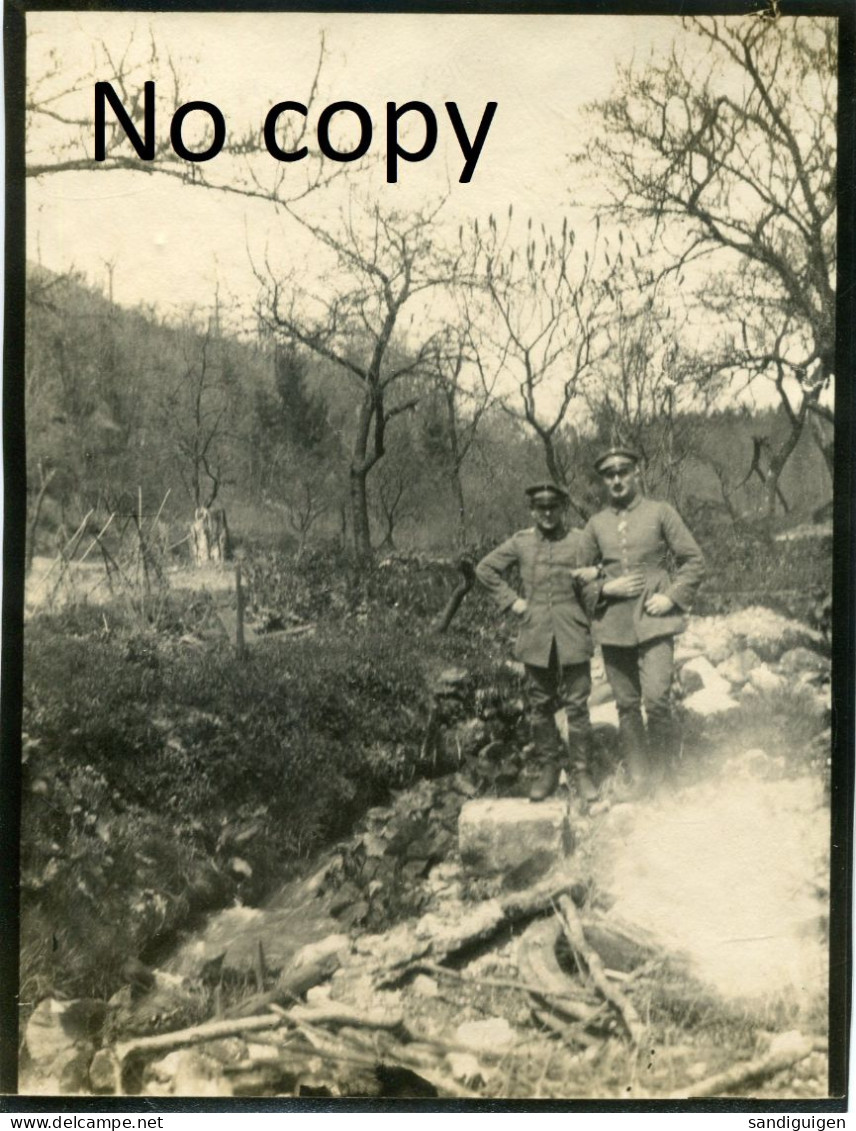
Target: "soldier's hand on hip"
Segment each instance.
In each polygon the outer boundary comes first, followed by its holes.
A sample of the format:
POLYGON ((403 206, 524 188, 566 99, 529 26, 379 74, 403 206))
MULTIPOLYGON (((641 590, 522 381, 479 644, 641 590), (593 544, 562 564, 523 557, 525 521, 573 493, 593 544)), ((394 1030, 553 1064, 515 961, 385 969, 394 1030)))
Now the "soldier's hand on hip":
POLYGON ((630 598, 640 595, 644 587, 644 577, 642 573, 633 573, 609 580, 602 586, 602 594, 607 597, 630 598))
POLYGON ((667 596, 663 594, 653 594, 645 603, 645 611, 648 615, 655 616, 662 616, 671 613, 675 608, 674 602, 667 596))
POLYGON ((523 616, 528 608, 528 602, 523 598, 517 598, 510 607, 512 612, 519 616, 523 616))

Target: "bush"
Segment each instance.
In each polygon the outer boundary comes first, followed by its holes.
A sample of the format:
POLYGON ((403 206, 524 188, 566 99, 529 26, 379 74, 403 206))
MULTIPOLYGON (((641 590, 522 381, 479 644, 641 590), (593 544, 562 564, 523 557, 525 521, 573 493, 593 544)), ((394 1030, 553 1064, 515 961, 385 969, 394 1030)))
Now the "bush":
POLYGON ((171 637, 104 629, 103 616, 69 611, 60 617, 39 617, 27 627, 25 651, 25 726, 27 745, 22 822, 24 951, 27 980, 45 993, 48 981, 65 992, 102 992, 130 952, 139 957, 158 944, 192 912, 237 895, 254 902, 282 881, 288 866, 349 829, 357 815, 415 776, 428 710, 427 680, 435 663, 418 633, 386 624, 324 629, 316 637, 266 641, 240 663, 229 648, 188 646, 171 637), (61 924, 63 962, 35 944, 48 923, 61 924))

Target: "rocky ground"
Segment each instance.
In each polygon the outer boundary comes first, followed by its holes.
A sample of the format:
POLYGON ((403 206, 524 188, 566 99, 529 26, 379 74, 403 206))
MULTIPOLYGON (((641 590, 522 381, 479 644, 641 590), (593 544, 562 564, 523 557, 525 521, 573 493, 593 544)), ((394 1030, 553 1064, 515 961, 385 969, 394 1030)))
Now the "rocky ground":
POLYGON ((386 806, 370 810, 354 833, 261 908, 233 907, 214 917, 155 969, 129 963, 127 985, 108 1001, 43 999, 26 1025, 23 1091, 167 1095, 442 1096, 497 1098, 633 1098, 705 1095, 826 1096, 826 973, 828 874, 829 665, 817 634, 762 607, 693 621, 678 650, 678 678, 687 742, 678 779, 647 800, 626 802, 616 752, 615 709, 598 668, 593 699, 601 799, 584 812, 563 784, 556 799, 536 806, 526 800, 527 762, 519 671, 508 665, 490 687, 474 687, 466 670, 450 669, 437 680, 423 754, 455 769, 401 792, 386 806), (772 724, 780 702, 798 703, 804 730, 785 742, 772 724))

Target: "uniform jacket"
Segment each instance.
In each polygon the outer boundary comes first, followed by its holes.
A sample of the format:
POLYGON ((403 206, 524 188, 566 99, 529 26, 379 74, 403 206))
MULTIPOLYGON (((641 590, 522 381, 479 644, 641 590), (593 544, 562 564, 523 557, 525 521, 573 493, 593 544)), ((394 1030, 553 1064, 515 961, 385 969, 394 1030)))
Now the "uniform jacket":
POLYGON ((581 564, 582 532, 574 529, 555 539, 546 538, 536 527, 517 532, 481 560, 476 567, 476 575, 502 610, 507 610, 520 595, 528 601, 527 611, 520 619, 514 655, 526 664, 545 668, 549 666, 552 644, 555 639, 560 664, 566 665, 584 662, 593 654, 587 607, 592 610, 599 594, 599 587, 578 583, 570 573, 581 564), (522 594, 515 592, 502 576, 514 564, 518 564, 522 585, 522 594))
POLYGON ((621 509, 610 506, 593 516, 583 531, 582 564, 601 563, 607 580, 640 570, 646 575, 643 593, 637 598, 601 598, 594 608, 593 629, 598 644, 630 646, 683 631, 686 626, 686 615, 704 572, 703 556, 695 540, 678 513, 670 504, 637 495, 628 507, 621 509), (650 616, 644 612, 644 603, 651 595, 665 593, 678 607, 678 611, 665 616, 650 616), (677 570, 671 575, 668 568, 669 551, 676 562, 677 570))

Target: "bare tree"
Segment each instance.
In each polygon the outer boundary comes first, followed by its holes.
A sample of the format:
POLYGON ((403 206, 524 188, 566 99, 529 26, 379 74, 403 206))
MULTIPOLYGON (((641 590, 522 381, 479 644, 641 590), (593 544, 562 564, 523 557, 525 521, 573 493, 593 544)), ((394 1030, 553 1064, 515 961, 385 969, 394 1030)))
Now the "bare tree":
POLYGON ((598 368, 598 381, 586 390, 586 399, 601 445, 628 445, 639 453, 645 488, 680 505, 681 470, 694 445, 694 438, 703 424, 702 416, 722 389, 722 374, 718 368, 687 347, 686 312, 676 311, 660 296, 654 274, 637 259, 629 260, 616 283, 614 314, 605 332, 610 347, 598 368))
POLYGON ((210 509, 218 497, 227 471, 233 439, 232 432, 230 383, 216 332, 210 327, 201 335, 189 325, 182 334, 183 367, 161 395, 158 406, 162 434, 167 438, 172 460, 195 510, 210 509))
MULTIPOLYGON (((407 215, 386 211, 375 204, 362 209, 351 207, 335 234, 291 212, 316 240, 335 255, 336 269, 325 281, 323 293, 313 293, 293 275, 287 282, 268 277, 260 314, 283 337, 338 365, 351 380, 357 394, 356 420, 352 437, 349 471, 352 527, 357 560, 366 565, 371 559, 370 520, 367 487, 369 474, 385 454, 387 427, 396 416, 414 409, 420 397, 404 379, 425 370, 434 355, 439 331, 428 326, 414 337, 412 324, 406 343, 401 335, 403 316, 431 291, 452 284, 458 273, 458 260, 440 250, 433 227, 440 206, 407 215)), ((420 311, 424 323, 428 322, 424 307, 420 311)))
POLYGON ((489 374, 474 337, 474 328, 466 309, 462 322, 447 329, 432 361, 431 380, 439 397, 441 409, 433 447, 439 451, 453 495, 456 514, 456 543, 463 548, 468 538, 467 507, 461 471, 472 450, 484 415, 494 400, 493 392, 496 382, 496 374, 489 374), (467 384, 464 375, 469 367, 479 378, 467 384))
POLYGON ((798 441, 810 413, 832 420, 832 413, 822 398, 834 373, 836 21, 829 19, 779 17, 773 20, 750 18, 697 18, 682 21, 692 38, 673 45, 669 58, 623 69, 615 96, 590 108, 596 119, 596 135, 586 153, 613 189, 606 211, 638 226, 646 221, 669 272, 684 272, 684 290, 694 285, 696 299, 720 317, 721 364, 748 383, 761 378, 771 381, 789 421, 790 433, 772 448, 766 472, 767 525, 773 518, 781 472, 798 441))
MULTIPOLYGON (((132 32, 117 51, 104 38, 92 44, 92 65, 81 73, 78 63, 73 73, 56 47, 30 66, 31 76, 25 96, 25 118, 27 138, 26 176, 32 178, 77 171, 94 172, 126 171, 174 179, 186 184, 280 204, 297 202, 345 172, 343 165, 333 165, 311 147, 300 163, 273 161, 263 131, 255 126, 233 134, 215 161, 191 161, 175 150, 171 121, 188 101, 180 63, 159 44, 153 26, 145 32, 132 32), (119 109, 106 99, 101 123, 92 112, 94 83, 109 83, 119 109), (93 160, 95 140, 103 140, 104 160, 93 160), (137 145, 148 146, 148 157, 142 160, 137 145)), ((321 36, 314 73, 305 96, 307 115, 281 113, 272 124, 273 137, 266 139, 284 151, 295 152, 304 146, 310 111, 317 97, 326 50, 321 36)), ((203 111, 186 125, 195 152, 204 153, 214 142, 216 125, 203 111)))
POLYGON ((585 381, 592 374, 605 346, 603 330, 611 292, 609 280, 615 265, 606 254, 602 265, 599 261, 599 223, 595 227, 592 250, 575 251, 575 235, 565 219, 558 234, 550 233, 542 223, 538 232, 530 218, 522 246, 515 243, 511 209, 503 232, 492 215, 485 233, 475 225, 473 233, 476 260, 488 303, 480 319, 481 339, 500 372, 515 384, 517 396, 504 398, 500 403, 507 413, 530 428, 542 442, 548 474, 557 482, 567 484, 569 465, 561 450, 560 442, 569 407, 582 394, 585 381))

